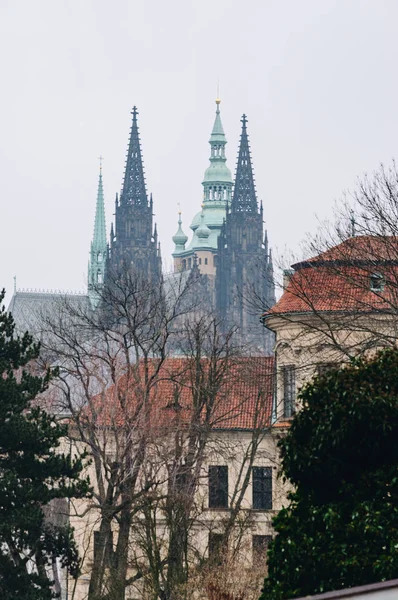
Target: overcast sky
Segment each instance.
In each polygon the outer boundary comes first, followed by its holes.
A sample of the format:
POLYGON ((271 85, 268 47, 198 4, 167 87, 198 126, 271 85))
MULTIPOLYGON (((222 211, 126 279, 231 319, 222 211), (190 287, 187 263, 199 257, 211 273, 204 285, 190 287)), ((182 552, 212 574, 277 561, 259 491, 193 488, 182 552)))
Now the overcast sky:
POLYGON ((81 290, 86 287, 88 252, 92 235, 99 165, 97 157, 102 153, 107 226, 109 232, 115 194, 120 191, 133 104, 139 108, 139 122, 148 191, 152 191, 163 256, 171 269, 172 236, 177 228, 177 203, 181 204, 185 233, 202 202, 202 176, 208 164, 208 141, 214 117, 217 82, 219 77, 222 118, 228 141, 227 152, 229 168, 235 169, 242 112, 246 112, 259 200, 263 200, 266 225, 272 247, 296 249, 307 232, 316 229, 316 215, 326 218, 344 189, 352 188, 357 176, 398 155, 398 94, 397 71, 398 43, 398 1, 387 0, 0 0, 0 30, 1 80, 0 111, 1 285, 7 287, 9 301, 15 274, 18 288, 39 288, 81 290))

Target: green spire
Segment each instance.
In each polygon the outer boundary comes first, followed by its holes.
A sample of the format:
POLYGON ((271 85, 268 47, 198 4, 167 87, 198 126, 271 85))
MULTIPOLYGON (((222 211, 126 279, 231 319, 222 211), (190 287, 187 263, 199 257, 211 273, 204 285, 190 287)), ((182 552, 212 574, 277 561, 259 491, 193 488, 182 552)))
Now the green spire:
POLYGON ((176 233, 172 238, 173 242, 175 243, 175 247, 174 254, 177 254, 184 251, 185 249, 185 245, 188 239, 188 238, 185 234, 182 229, 182 224, 181 213, 179 210, 178 229, 176 233))
POLYGON ((225 205, 227 201, 230 201, 233 182, 231 172, 226 164, 225 147, 227 142, 221 119, 220 110, 220 100, 216 99, 216 115, 209 142, 211 148, 210 165, 205 172, 203 184, 204 188, 204 203, 215 202, 225 205))
POLYGON ((220 115, 220 105, 221 101, 217 97, 216 103, 217 107, 216 111, 216 115, 210 140, 210 145, 214 142, 222 142, 226 143, 225 135, 220 115))
POLYGON ((103 192, 102 169, 102 162, 100 165, 100 170, 98 187, 95 218, 93 241, 92 242, 92 247, 99 250, 103 250, 103 248, 106 248, 106 226, 105 219, 104 196, 103 192))
POLYGON ((94 309, 98 304, 100 290, 103 284, 105 275, 105 267, 107 251, 105 213, 102 174, 102 158, 100 158, 100 171, 97 195, 95 219, 93 239, 91 244, 90 255, 90 260, 88 270, 88 292, 91 303, 94 309))

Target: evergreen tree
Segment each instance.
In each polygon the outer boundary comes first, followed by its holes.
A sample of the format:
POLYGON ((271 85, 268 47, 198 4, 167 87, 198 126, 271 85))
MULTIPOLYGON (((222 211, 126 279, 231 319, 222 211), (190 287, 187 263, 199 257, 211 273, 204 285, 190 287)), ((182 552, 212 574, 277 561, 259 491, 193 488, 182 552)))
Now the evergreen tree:
POLYGON ((369 360, 362 359, 347 367, 333 371, 315 380, 304 388, 300 395, 303 407, 296 416, 286 437, 280 442, 283 475, 294 485, 289 506, 281 510, 274 520, 276 536, 269 549, 268 572, 261 599, 266 600, 298 597, 390 579, 398 577, 398 349, 388 349, 369 360))
POLYGON ((39 356, 39 345, 34 343, 28 332, 21 337, 15 335, 15 326, 12 316, 6 312, 3 304, 4 290, 0 294, 0 523, 0 597, 4 600, 19 598, 25 600, 45 600, 57 597, 53 590, 51 567, 57 559, 74 576, 78 570, 78 556, 71 528, 67 525, 58 525, 45 518, 45 509, 52 500, 86 496, 88 492, 88 481, 79 479, 82 468, 82 463, 59 451, 60 442, 67 432, 67 428, 56 423, 53 417, 33 402, 37 395, 45 391, 54 372, 48 371, 43 377, 34 374, 34 362, 39 356))

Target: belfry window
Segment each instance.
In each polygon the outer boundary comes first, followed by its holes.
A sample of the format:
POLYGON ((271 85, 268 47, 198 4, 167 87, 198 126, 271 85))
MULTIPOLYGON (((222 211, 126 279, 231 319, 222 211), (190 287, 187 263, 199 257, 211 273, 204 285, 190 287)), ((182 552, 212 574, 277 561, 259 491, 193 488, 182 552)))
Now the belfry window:
POLYGON ((384 290, 385 284, 385 280, 382 274, 378 273, 372 273, 370 277, 370 287, 371 291, 377 292, 381 292, 384 290))

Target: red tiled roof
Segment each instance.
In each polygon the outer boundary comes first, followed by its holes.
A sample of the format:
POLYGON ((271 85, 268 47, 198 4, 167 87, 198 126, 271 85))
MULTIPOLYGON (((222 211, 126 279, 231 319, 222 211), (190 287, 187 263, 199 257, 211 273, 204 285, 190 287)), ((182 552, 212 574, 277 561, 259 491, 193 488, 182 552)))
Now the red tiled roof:
POLYGON ((368 235, 348 238, 339 244, 313 257, 295 264, 293 268, 297 270, 303 266, 326 263, 335 262, 335 261, 349 264, 363 262, 363 261, 372 263, 385 262, 390 262, 398 264, 398 237, 394 236, 373 236, 368 235))
POLYGON ((265 320, 270 316, 279 314, 334 311, 357 312, 387 312, 396 309, 398 298, 398 238, 373 238, 369 236, 363 236, 350 239, 313 258, 293 265, 294 271, 282 296, 272 309, 262 316, 265 320), (386 284, 381 291, 372 291, 370 277, 375 273, 382 275, 386 284))
MULTIPOLYGON (((206 360, 201 360, 199 370, 193 359, 181 358, 166 359, 158 371, 159 362, 154 359, 148 362, 147 373, 149 384, 145 384, 145 365, 132 366, 130 376, 124 375, 119 382, 94 398, 85 409, 83 417, 100 426, 122 427, 126 422, 135 427, 150 427, 152 432, 159 428, 164 429, 190 426, 196 406, 200 415, 199 422, 204 425, 206 418, 206 412, 212 404, 209 424, 210 428, 223 430, 240 429, 249 430, 259 427, 269 427, 271 422, 274 368, 274 357, 252 357, 236 359, 220 377, 221 384, 217 386, 217 377, 210 378, 210 373, 214 374, 206 360)), ((222 369, 222 363, 218 362, 218 369, 222 369)))

